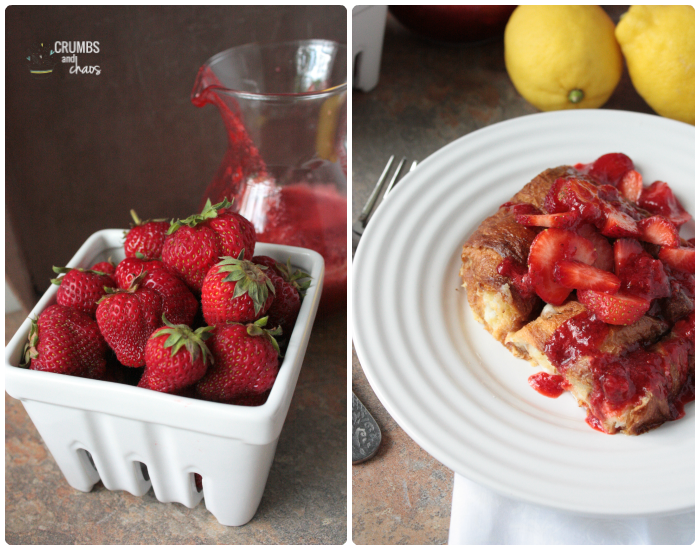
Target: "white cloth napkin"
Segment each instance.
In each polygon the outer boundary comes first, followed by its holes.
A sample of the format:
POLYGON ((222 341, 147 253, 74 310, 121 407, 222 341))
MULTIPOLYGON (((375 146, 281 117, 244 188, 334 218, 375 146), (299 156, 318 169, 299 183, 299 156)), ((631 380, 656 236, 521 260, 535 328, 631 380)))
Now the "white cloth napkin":
POLYGON ((540 506, 513 500, 502 496, 455 473, 449 540, 449 544, 475 545, 480 544, 532 544, 692 544, 695 539, 695 511, 671 516, 652 518, 598 519, 578 516, 540 506))

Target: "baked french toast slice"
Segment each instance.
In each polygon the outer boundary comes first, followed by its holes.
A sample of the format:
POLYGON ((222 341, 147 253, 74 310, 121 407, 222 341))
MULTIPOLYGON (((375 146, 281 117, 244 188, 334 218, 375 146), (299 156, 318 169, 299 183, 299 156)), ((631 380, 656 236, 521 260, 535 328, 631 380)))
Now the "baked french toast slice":
POLYGON ((474 318, 517 357, 525 359, 561 380, 561 388, 569 390, 586 410, 589 425, 604 432, 637 435, 683 415, 683 403, 694 399, 694 242, 681 239, 677 229, 690 218, 665 183, 657 182, 646 188, 628 156, 611 153, 588 165, 564 166, 543 171, 492 216, 484 220, 463 246, 460 274, 474 318))
POLYGON ((645 315, 631 325, 610 325, 597 320, 582 304, 573 300, 561 306, 545 306, 539 317, 518 331, 507 336, 506 343, 513 346, 532 363, 551 374, 563 377, 562 386, 573 394, 580 406, 586 409, 588 424, 607 433, 621 432, 630 435, 638 435, 679 416, 681 409, 678 403, 694 388, 690 382, 694 377, 694 319, 692 315, 676 323, 671 331, 665 320, 645 315))

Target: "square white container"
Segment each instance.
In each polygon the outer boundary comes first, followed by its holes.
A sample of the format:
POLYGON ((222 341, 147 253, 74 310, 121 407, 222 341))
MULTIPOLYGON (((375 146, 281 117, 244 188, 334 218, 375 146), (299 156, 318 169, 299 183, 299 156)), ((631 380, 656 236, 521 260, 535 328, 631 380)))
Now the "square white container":
MULTIPOLYGON (((304 299, 275 383, 265 404, 257 407, 236 406, 180 397, 122 384, 25 369, 17 367, 31 326, 26 319, 5 349, 5 380, 7 393, 22 403, 69 484, 80 491, 89 492, 99 479, 108 490, 123 490, 142 497, 152 485, 157 499, 162 502, 178 502, 193 509, 203 497, 207 508, 223 526, 240 526, 251 520, 259 505, 303 360, 321 295, 324 267, 323 257, 312 250, 258 242, 255 255, 267 255, 284 262, 290 257, 292 265, 311 274, 312 283, 304 299), (194 481, 194 473, 201 474, 203 490, 198 493, 194 481), (146 465, 149 479, 145 477, 141 463, 146 465)), ((115 263, 123 259, 123 230, 113 229, 96 232, 83 245, 69 263, 68 267, 87 267, 110 257, 115 263)), ((29 315, 33 318, 55 301, 57 286, 52 284, 29 315)))

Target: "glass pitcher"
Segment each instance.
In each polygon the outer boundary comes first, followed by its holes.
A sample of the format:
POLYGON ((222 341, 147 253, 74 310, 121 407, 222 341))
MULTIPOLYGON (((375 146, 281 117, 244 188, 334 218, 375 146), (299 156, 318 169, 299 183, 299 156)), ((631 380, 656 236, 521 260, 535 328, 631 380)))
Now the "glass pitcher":
POLYGON ((259 241, 311 248, 323 255, 327 267, 319 313, 329 313, 342 309, 346 303, 347 275, 347 106, 347 58, 345 45, 325 40, 306 40, 273 44, 250 44, 229 49, 210 58, 199 70, 191 98, 195 106, 216 105, 223 119, 228 136, 228 147, 221 165, 202 198, 202 206, 208 197, 215 204, 227 197, 233 204, 232 208, 254 223, 259 241))

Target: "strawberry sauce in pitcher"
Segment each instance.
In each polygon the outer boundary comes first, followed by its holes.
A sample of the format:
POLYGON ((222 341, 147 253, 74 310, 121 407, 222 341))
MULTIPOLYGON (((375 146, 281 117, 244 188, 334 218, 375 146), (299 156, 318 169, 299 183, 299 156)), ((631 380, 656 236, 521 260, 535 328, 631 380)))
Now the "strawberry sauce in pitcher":
POLYGON ((267 45, 253 44, 232 48, 214 56, 200 69, 192 94, 192 102, 199 107, 209 104, 216 105, 223 119, 228 137, 228 148, 218 171, 202 197, 202 204, 209 198, 215 203, 227 198, 233 203, 233 208, 255 224, 258 241, 276 243, 313 249, 324 257, 326 271, 319 313, 331 313, 346 307, 347 282, 346 68, 345 46, 323 40, 311 40, 267 45))

